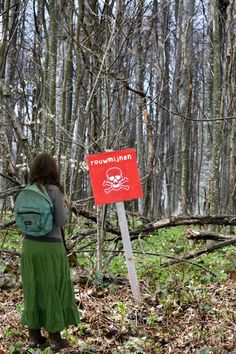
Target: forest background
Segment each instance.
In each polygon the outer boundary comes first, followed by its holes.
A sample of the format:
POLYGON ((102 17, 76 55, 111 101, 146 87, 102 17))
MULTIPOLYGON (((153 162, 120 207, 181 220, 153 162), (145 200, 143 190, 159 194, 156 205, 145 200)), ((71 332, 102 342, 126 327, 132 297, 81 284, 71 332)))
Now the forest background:
MULTIPOLYGON (((88 230, 81 232, 68 230, 71 249, 88 235, 97 235, 97 251, 96 269, 99 273, 112 257, 104 257, 103 248, 107 232, 118 238, 120 232, 107 218, 114 218, 114 205, 102 206, 95 209, 85 160, 86 154, 135 147, 144 195, 142 199, 126 202, 127 213, 132 217, 133 239, 149 234, 159 227, 188 223, 230 225, 228 236, 207 232, 208 237, 231 243, 234 230, 236 207, 236 130, 235 99, 236 79, 236 0, 104 0, 36 1, 0 0, 0 183, 1 229, 7 231, 12 222, 6 216, 13 206, 14 196, 26 182, 28 167, 36 153, 47 150, 54 155, 59 165, 68 200, 73 201, 77 215, 90 222, 88 230), (169 218, 162 224, 154 221, 169 218)), ((114 252, 121 252, 122 246, 115 241, 114 252)), ((192 231, 190 237, 198 237, 192 231)))
MULTIPOLYGON (((175 1, 92 1, 0 1, 1 16, 0 29, 1 42, 0 51, 1 166, 2 172, 15 166, 17 175, 22 175, 33 155, 39 151, 46 150, 54 154, 60 164, 67 193, 75 199, 92 196, 85 161, 85 155, 111 149, 115 150, 135 146, 145 197, 132 207, 151 219, 182 213, 235 213, 235 31, 235 1, 199 1, 195 0, 175 1)), ((4 178, 0 183, 4 187, 4 178)))

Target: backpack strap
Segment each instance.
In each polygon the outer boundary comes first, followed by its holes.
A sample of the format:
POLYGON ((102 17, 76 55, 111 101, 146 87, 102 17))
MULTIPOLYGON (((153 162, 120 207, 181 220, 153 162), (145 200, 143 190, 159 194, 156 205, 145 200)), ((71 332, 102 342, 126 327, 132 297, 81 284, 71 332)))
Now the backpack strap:
POLYGON ((54 206, 52 202, 52 200, 44 185, 40 184, 40 187, 35 183, 31 184, 30 186, 34 187, 32 189, 43 195, 48 202, 49 202, 51 209, 53 217, 54 220, 54 206))
POLYGON ((46 198, 50 205, 53 210, 53 204, 51 198, 48 193, 45 187, 46 186, 40 185, 40 187, 35 183, 34 183, 29 186, 33 187, 30 189, 37 191, 37 192, 42 194, 46 198))

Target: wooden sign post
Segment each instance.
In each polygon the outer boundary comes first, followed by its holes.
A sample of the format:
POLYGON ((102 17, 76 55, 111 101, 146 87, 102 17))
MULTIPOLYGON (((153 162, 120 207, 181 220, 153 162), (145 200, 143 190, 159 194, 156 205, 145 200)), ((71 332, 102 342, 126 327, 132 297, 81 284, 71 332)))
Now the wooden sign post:
POLYGON ((130 282, 132 292, 133 296, 136 300, 141 301, 141 298, 138 281, 137 274, 134 262, 134 257, 131 244, 126 215, 125 211, 124 204, 123 202, 116 202, 118 217, 124 247, 124 251, 126 259, 127 266, 130 282))
POLYGON ((138 281, 137 274, 134 262, 134 257, 132 249, 125 210, 123 201, 142 197, 143 196, 137 164, 135 150, 133 149, 126 149, 124 150, 114 151, 91 155, 87 156, 88 165, 91 182, 95 203, 97 205, 112 203, 116 203, 119 223, 121 231, 122 238, 131 288, 133 296, 137 301, 141 300, 138 281))

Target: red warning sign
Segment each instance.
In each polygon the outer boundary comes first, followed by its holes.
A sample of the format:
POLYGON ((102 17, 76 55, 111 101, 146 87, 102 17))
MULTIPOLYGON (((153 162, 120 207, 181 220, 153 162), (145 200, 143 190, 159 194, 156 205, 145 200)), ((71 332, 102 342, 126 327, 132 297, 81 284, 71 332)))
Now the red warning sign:
POLYGON ((140 198, 143 196, 137 164, 135 149, 125 149, 116 151, 101 153, 90 155, 87 156, 87 160, 95 204, 98 205, 140 198))

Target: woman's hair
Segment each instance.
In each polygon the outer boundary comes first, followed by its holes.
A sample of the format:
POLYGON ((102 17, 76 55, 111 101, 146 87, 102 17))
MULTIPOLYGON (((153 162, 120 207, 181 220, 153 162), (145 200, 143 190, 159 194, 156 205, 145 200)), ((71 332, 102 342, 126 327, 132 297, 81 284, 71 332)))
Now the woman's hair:
POLYGON ((57 164, 55 160, 50 154, 46 153, 41 153, 36 156, 36 157, 33 162, 30 169, 29 180, 30 184, 35 183, 43 185, 48 185, 50 184, 58 186, 61 191, 63 192, 63 188, 60 182, 60 177, 59 170, 57 164))

